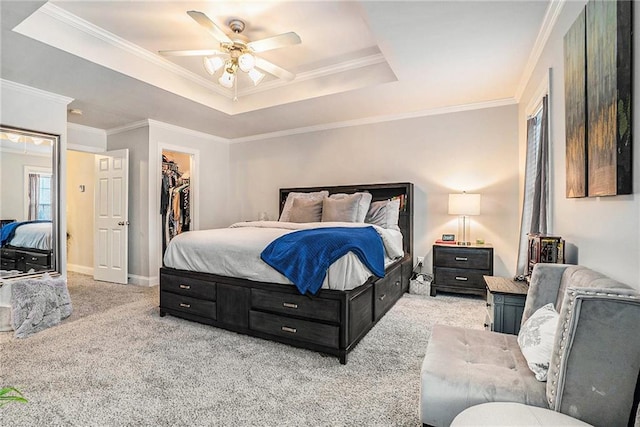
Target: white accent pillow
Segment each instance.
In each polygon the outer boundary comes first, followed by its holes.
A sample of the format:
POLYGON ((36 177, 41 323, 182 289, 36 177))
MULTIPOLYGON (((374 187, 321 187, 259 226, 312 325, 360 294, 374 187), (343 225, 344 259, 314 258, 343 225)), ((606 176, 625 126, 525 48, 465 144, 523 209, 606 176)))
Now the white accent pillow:
POLYGON ((387 200, 371 202, 368 212, 365 218, 365 222, 389 229, 400 231, 398 224, 399 218, 400 199, 395 199, 393 200, 387 200))
POLYGON ((328 198, 333 199, 341 200, 343 199, 356 200, 357 205, 357 209, 356 216, 354 221, 346 221, 349 222, 364 222, 371 203, 372 197, 371 193, 363 192, 360 192, 351 194, 339 193, 333 194, 328 198))
POLYGON ((293 200, 296 198, 300 198, 318 200, 322 201, 329 194, 327 190, 322 190, 324 191, 304 193, 296 192, 290 192, 287 197, 280 216, 279 221, 286 222, 290 222, 290 212, 293 206, 293 200))
POLYGON ((323 200, 321 220, 323 222, 357 222, 358 206, 359 200, 355 198, 341 198, 337 199, 328 197, 323 200))
POLYGON ((522 326, 518 335, 517 341, 530 369, 535 374, 537 381, 546 381, 554 343, 556 331, 559 319, 559 314, 555 309, 553 303, 549 303, 536 311, 522 326))

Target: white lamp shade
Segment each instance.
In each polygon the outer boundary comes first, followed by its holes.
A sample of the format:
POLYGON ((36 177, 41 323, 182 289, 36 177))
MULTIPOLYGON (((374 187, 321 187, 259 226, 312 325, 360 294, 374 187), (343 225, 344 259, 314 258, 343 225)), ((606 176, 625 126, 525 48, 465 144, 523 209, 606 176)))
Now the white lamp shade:
POLYGON ((481 194, 473 194, 463 193, 461 194, 449 194, 448 213, 452 215, 479 215, 480 213, 481 194))
POLYGON ((249 77, 250 77, 254 84, 254 86, 257 86, 262 80, 265 76, 265 74, 261 73, 261 72, 254 68, 248 72, 249 77))
POLYGON ((234 83, 235 76, 227 71, 225 71, 218 81, 219 81, 220 85, 226 88, 232 88, 234 83))
POLYGON ((255 58, 252 54, 248 53, 244 53, 238 57, 238 64, 241 70, 245 72, 248 72, 255 67, 255 58))
POLYGON ((211 75, 216 74, 214 73, 224 65, 224 61, 221 57, 217 56, 212 56, 214 57, 204 57, 203 62, 204 62, 204 66, 207 72, 211 75))

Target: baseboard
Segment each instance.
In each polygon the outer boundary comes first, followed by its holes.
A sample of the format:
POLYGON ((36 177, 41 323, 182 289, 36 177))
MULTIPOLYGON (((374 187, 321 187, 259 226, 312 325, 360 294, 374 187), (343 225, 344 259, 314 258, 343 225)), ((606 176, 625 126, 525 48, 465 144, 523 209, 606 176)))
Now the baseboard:
POLYGON ((93 267, 90 267, 81 265, 71 264, 67 263, 67 270, 79 273, 93 276, 94 272, 94 271, 93 267))
POLYGON ((139 286, 145 286, 150 287, 159 285, 159 276, 148 277, 150 276, 144 276, 129 274, 128 277, 128 284, 139 286))

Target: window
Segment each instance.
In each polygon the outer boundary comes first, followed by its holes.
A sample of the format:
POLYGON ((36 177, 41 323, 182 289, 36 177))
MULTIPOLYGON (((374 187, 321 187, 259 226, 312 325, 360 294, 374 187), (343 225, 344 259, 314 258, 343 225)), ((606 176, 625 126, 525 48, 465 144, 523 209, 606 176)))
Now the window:
POLYGON ((25 202, 25 211, 27 220, 52 220, 52 174, 50 169, 31 166, 25 166, 25 193, 27 196, 25 202))
POLYGON ((540 105, 532 116, 527 120, 527 151, 525 171, 524 193, 520 240, 518 257, 517 274, 521 275, 526 272, 527 260, 528 234, 546 234, 549 214, 548 207, 548 172, 549 164, 548 141, 548 96, 544 96, 540 105))

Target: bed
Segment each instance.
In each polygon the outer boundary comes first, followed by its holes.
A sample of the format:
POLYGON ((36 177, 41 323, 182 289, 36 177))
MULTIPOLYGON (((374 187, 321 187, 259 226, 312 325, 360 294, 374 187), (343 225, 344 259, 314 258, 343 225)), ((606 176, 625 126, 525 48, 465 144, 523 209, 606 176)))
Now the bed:
POLYGON ((280 190, 281 224, 267 222, 236 224, 227 230, 194 232, 187 240, 196 241, 190 252, 176 254, 169 244, 164 266, 160 270, 160 316, 171 315, 233 331, 337 356, 342 364, 347 363, 347 355, 407 290, 412 268, 413 242, 413 185, 409 183, 387 183, 349 186, 290 188, 280 190), (316 193, 324 191, 327 198, 341 198, 343 194, 370 194, 371 207, 392 201, 398 205, 395 227, 364 224, 327 223, 320 226, 345 228, 350 227, 372 230, 379 234, 385 248, 384 277, 378 277, 354 259, 355 255, 350 252, 330 266, 319 291, 303 293, 286 277, 259 259, 256 254, 277 238, 300 228, 319 230, 315 224, 293 224, 292 219, 284 218, 292 198, 288 195, 316 193), (208 241, 216 238, 217 233, 234 235, 237 244, 214 251, 206 246, 208 241), (260 236, 257 245, 259 249, 247 254, 236 249, 244 246, 245 237, 255 232, 260 236), (240 267, 230 267, 223 254, 230 251, 232 258, 240 259, 240 267), (395 253, 386 246, 399 245, 399 253, 395 253), (204 265, 208 259, 213 261, 213 267, 204 265), (381 228, 395 228, 395 232, 381 228))
POLYGON ((52 221, 31 221, 13 222, 5 223, 0 230, 0 256, 1 270, 9 271, 30 272, 46 271, 51 269, 52 251, 53 247, 52 228, 52 221))

